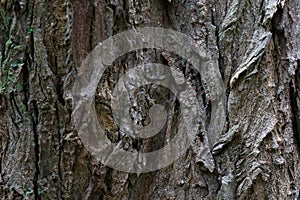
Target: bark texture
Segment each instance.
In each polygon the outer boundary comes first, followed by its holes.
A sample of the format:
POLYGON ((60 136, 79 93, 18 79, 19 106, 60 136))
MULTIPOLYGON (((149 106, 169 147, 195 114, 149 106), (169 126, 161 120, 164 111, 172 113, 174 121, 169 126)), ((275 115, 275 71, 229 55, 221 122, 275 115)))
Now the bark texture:
POLYGON ((0 9, 0 60, 1 64, 0 75, 0 199, 201 199, 300 199, 300 38, 300 2, 295 0, 220 0, 80 0, 76 1, 66 0, 1 0, 0 9), (213 145, 206 142, 209 137, 206 133, 209 119, 211 115, 209 93, 199 75, 189 68, 189 63, 172 53, 154 49, 142 50, 129 53, 115 61, 105 73, 99 84, 96 97, 96 108, 99 121, 111 141, 117 142, 121 141, 128 145, 128 149, 148 152, 161 148, 167 140, 173 136, 178 118, 178 106, 173 94, 163 88, 155 86, 146 86, 137 91, 135 99, 139 106, 131 112, 138 114, 133 117, 137 123, 146 124, 148 118, 145 114, 153 101, 163 104, 168 108, 168 122, 164 129, 155 137, 143 141, 120 136, 117 125, 113 120, 110 105, 110 93, 118 79, 129 69, 141 63, 158 62, 174 67, 191 79, 200 98, 199 103, 204 113, 199 133, 191 147, 185 155, 168 167, 155 172, 139 174, 130 174, 114 170, 96 161, 82 144, 72 121, 72 91, 74 80, 82 62, 90 51, 100 42, 117 33, 127 30, 147 26, 169 28, 186 34, 210 50, 218 63, 226 89, 226 122, 222 134, 218 135, 213 145))

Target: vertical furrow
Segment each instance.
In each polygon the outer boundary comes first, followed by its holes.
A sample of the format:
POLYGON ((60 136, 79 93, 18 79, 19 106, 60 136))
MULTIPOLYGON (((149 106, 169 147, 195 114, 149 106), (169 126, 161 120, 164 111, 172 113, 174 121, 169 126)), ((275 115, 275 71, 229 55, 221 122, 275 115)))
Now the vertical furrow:
POLYGON ((40 169, 39 169, 40 151, 39 139, 38 128, 37 129, 38 123, 38 116, 39 118, 37 102, 36 101, 32 101, 32 109, 31 114, 32 126, 34 137, 34 141, 35 147, 34 145, 35 153, 35 172, 33 181, 34 191, 34 195, 36 200, 40 199, 39 190, 39 182, 38 184, 39 179, 40 169))

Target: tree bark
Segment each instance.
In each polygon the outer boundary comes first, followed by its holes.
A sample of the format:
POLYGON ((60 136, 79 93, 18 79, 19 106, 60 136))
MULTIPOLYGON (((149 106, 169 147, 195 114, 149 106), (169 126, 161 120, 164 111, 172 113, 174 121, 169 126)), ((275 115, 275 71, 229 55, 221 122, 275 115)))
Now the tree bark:
MULTIPOLYGON (((300 38, 300 2, 291 0, 254 0, 244 1, 232 0, 224 1, 190 0, 186 1, 172 0, 80 0, 76 1, 66 0, 20 0, 1 0, 0 37, 0 60, 1 64, 0 75, 0 148, 0 199, 7 199, 208 199, 300 199, 300 38), (199 104, 205 114, 201 119, 201 131, 195 136, 195 141, 184 155, 168 167, 152 172, 137 174, 118 171, 101 164, 84 146, 73 123, 72 116, 73 85, 82 62, 91 51, 102 41, 122 31, 148 26, 168 28, 185 34, 209 49, 221 72, 226 91, 226 123, 221 134, 216 137, 214 144, 206 143, 210 136, 206 135, 211 114, 211 100, 200 77, 191 70, 188 62, 177 55, 162 50, 150 49, 131 52, 116 60, 105 72, 99 83, 95 100, 97 115, 101 127, 106 131, 108 139, 116 143, 122 140, 129 145, 129 149, 148 152, 161 148, 174 133, 178 118, 178 105, 170 91, 156 86, 146 86, 138 90, 135 99, 144 110, 148 110, 150 106, 149 99, 160 103, 169 108, 167 124, 157 137, 144 140, 120 138, 120 132, 112 116, 110 104, 110 94, 119 78, 136 65, 147 62, 158 62, 177 69, 190 79, 200 97, 199 104), (142 91, 149 91, 144 99, 137 94, 142 91), (213 163, 207 161, 211 156, 213 163)), ((148 120, 146 115, 139 119, 133 116, 133 121, 143 124, 148 120)))

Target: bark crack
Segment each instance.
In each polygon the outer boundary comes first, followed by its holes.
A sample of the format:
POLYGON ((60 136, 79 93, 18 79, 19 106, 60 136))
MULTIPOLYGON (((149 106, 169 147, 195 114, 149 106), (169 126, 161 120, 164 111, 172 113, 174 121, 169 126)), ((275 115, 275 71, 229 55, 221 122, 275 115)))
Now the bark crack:
POLYGON ((37 200, 40 199, 39 192, 39 187, 38 180, 40 172, 39 165, 39 156, 40 152, 39 137, 37 128, 38 120, 38 114, 39 116, 38 110, 37 103, 34 99, 32 102, 33 109, 33 113, 31 113, 31 117, 33 130, 34 141, 35 147, 34 145, 35 151, 35 172, 33 182, 35 199, 37 200))
POLYGON ((290 82, 290 95, 291 107, 293 115, 292 119, 293 125, 294 139, 295 137, 296 145, 299 153, 300 151, 300 112, 298 103, 299 103, 300 80, 300 60, 297 60, 297 67, 295 75, 295 81, 293 85, 293 82, 290 82))
MULTIPOLYGON (((29 41, 29 52, 27 55, 28 66, 24 66, 24 76, 23 81, 27 87, 25 90, 24 89, 25 101, 29 104, 26 109, 30 111, 28 107, 32 102, 32 110, 34 112, 29 112, 30 114, 31 119, 32 123, 32 128, 34 141, 35 161, 34 166, 35 164, 35 171, 33 179, 33 190, 35 199, 38 200, 40 199, 39 190, 39 186, 38 181, 40 172, 39 163, 40 157, 39 159, 40 151, 39 138, 37 124, 38 126, 38 115, 39 117, 37 101, 33 100, 31 102, 30 96, 30 89, 29 91, 30 85, 29 81, 30 79, 30 71, 29 69, 33 67, 34 61, 35 52, 34 45, 34 30, 29 33, 30 40, 29 41), (25 91, 27 88, 27 92, 25 92, 25 91)), ((34 14, 36 0, 33 0, 30 5, 29 10, 30 16, 29 27, 31 30, 33 25, 34 19, 34 14)))
MULTIPOLYGON (((225 75, 226 75, 225 72, 222 73, 223 62, 221 49, 220 40, 220 35, 219 37, 220 31, 220 27, 216 22, 214 14, 214 11, 212 7, 210 7, 211 15, 211 20, 212 24, 216 27, 215 31, 216 43, 218 54, 218 61, 219 69, 221 73, 223 80, 225 75)), ((225 107, 226 127, 226 131, 227 133, 230 129, 230 122, 229 115, 228 100, 230 92, 230 87, 226 87, 226 103, 225 107)), ((231 73, 230 76, 228 80, 231 80, 231 73)), ((229 82, 228 83, 229 85, 229 82)))

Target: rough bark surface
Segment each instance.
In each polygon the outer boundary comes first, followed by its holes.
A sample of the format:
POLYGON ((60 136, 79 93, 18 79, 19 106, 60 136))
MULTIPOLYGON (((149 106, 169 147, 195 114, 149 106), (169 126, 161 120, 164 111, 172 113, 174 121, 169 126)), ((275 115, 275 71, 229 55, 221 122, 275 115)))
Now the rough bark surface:
POLYGON ((0 199, 203 199, 300 199, 300 38, 300 2, 295 0, 250 0, 246 1, 230 0, 213 1, 203 0, 80 0, 76 1, 66 0, 1 0, 0 5, 0 84, 0 199), (129 53, 115 61, 108 69, 99 84, 96 97, 96 108, 100 124, 105 129, 110 140, 116 142, 123 141, 129 148, 147 152, 160 148, 174 133, 178 117, 178 106, 172 94, 161 87, 147 86, 138 91, 135 100, 138 104, 135 121, 142 124, 147 123, 147 109, 151 106, 149 102, 155 101, 168 107, 168 123, 157 137, 141 141, 120 136, 117 125, 113 120, 110 105, 110 93, 119 77, 129 69, 141 63, 158 62, 180 69, 185 76, 190 77, 200 97, 199 104, 204 113, 199 133, 191 147, 185 155, 168 167, 155 172, 139 174, 130 174, 114 170, 96 161, 82 144, 72 121, 72 91, 74 80, 82 62, 90 51, 100 42, 117 33, 127 30, 147 26, 169 28, 186 34, 210 50, 218 63, 226 89, 226 124, 221 135, 217 136, 215 145, 207 144, 207 122, 210 117, 210 100, 200 76, 189 69, 189 64, 178 56, 162 50, 148 49, 129 53))

